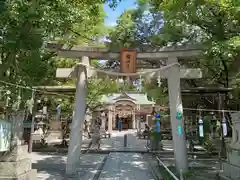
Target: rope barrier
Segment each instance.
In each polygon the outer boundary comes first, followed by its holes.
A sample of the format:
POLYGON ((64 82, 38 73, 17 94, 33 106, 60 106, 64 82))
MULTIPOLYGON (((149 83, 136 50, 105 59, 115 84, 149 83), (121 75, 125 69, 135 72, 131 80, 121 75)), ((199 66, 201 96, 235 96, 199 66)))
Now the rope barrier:
POLYGON ((28 86, 25 86, 17 84, 11 83, 4 81, 0 80, 0 83, 5 84, 11 86, 18 87, 19 88, 26 89, 37 92, 42 92, 40 93, 55 95, 60 96, 64 96, 70 98, 74 97, 75 96, 71 96, 57 93, 52 93, 47 91, 39 90, 35 89, 37 88, 32 88, 28 86))
MULTIPOLYGON (((0 84, 1 83, 12 86, 21 88, 25 89, 32 90, 46 94, 61 96, 64 96, 69 98, 73 98, 75 96, 71 96, 57 93, 52 93, 47 91, 39 90, 35 89, 37 88, 32 88, 30 87, 17 84, 15 84, 7 82, 0 80, 0 84)), ((224 110, 211 109, 207 109, 191 108, 183 108, 183 110, 196 111, 200 111, 204 112, 202 111, 209 112, 228 112, 233 113, 240 112, 240 111, 236 110, 228 110, 222 109, 224 110)), ((169 107, 165 106, 161 108, 167 109, 171 109, 169 107)))
MULTIPOLYGON (((83 63, 79 63, 73 67, 73 71, 76 67, 81 66, 90 70, 100 73, 112 76, 128 76, 126 77, 135 76, 140 76, 152 74, 150 75, 154 76, 152 75, 156 75, 156 73, 158 73, 162 70, 168 69, 172 67, 173 66, 180 66, 180 64, 179 63, 175 63, 164 66, 160 68, 154 69, 149 69, 141 72, 131 73, 124 73, 109 71, 104 70, 93 67, 90 66, 83 63)), ((158 77, 161 74, 157 74, 158 77)))
MULTIPOLYGON (((234 112, 232 113, 240 112, 240 111, 236 110, 229 110, 221 109, 223 110, 213 109, 206 109, 192 108, 183 108, 183 110, 196 111, 198 111, 205 112, 203 111, 208 112, 231 112, 229 113, 234 112)), ((165 106, 161 106, 162 109, 170 109, 170 107, 165 106)))

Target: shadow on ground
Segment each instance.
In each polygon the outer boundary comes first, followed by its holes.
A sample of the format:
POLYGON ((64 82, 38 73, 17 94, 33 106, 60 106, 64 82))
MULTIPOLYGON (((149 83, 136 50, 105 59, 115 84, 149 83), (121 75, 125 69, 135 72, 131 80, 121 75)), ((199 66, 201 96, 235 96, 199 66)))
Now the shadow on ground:
POLYGON ((153 175, 150 169, 148 164, 140 153, 110 153, 110 154, 99 176, 99 180, 111 179, 130 180, 154 180, 153 175))
MULTIPOLYGON (((68 179, 65 174, 66 160, 67 159, 66 155, 57 153, 36 153, 32 154, 32 167, 33 169, 37 169, 38 173, 37 175, 38 179, 45 180, 59 180, 68 179)), ((87 180, 96 173, 96 169, 98 169, 98 167, 103 161, 106 155, 98 154, 84 154, 80 156, 79 164, 77 164, 77 169, 78 175, 81 179, 82 180, 87 180)))
MULTIPOLYGON (((33 169, 37 169, 38 173, 38 179, 47 180, 59 180, 66 179, 65 174, 65 166, 67 157, 66 156, 67 149, 62 152, 58 150, 54 150, 53 152, 45 152, 47 151, 40 152, 36 152, 32 153, 32 165, 33 169)), ((147 141, 143 140, 137 140, 136 136, 132 133, 123 132, 113 136, 109 139, 103 139, 102 142, 102 148, 101 146, 102 151, 107 151, 111 150, 115 151, 120 150, 132 150, 132 151, 141 149, 146 150, 145 146, 147 141), (128 134, 128 140, 127 147, 123 147, 124 141, 123 135, 128 134)), ((146 166, 142 160, 140 162, 138 156, 133 154, 131 156, 125 157, 123 152, 120 159, 120 156, 112 156, 111 160, 110 165, 106 170, 106 165, 102 167, 105 168, 102 173, 107 174, 114 177, 117 174, 128 174, 138 169, 140 173, 146 166), (111 173, 113 169, 113 162, 118 157, 119 161, 118 165, 123 168, 119 169, 116 166, 114 175, 111 173), (128 169, 122 167, 129 167, 128 169), (111 171, 110 173, 109 168, 111 171)), ((84 153, 82 154, 77 168, 80 175, 81 180, 89 180, 93 176, 97 174, 97 170, 101 167, 101 165, 108 155, 109 154, 98 154, 95 150, 95 153, 84 153)), ((88 144, 84 143, 83 145, 83 149, 87 147, 88 144)), ((107 164, 109 162, 108 157, 107 164)))
POLYGON ((33 169, 37 169, 37 179, 50 180, 60 180, 64 179, 65 174, 65 170, 66 156, 58 153, 35 153, 33 154, 32 155, 32 167, 33 169))

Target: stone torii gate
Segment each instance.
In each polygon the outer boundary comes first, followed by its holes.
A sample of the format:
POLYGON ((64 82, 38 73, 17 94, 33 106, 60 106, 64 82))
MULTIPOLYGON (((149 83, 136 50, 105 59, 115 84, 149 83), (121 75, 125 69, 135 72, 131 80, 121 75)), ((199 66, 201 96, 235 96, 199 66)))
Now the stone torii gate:
POLYGON ((201 49, 195 49, 177 48, 179 49, 168 48, 162 49, 157 52, 137 53, 137 60, 141 59, 156 60, 167 59, 167 65, 158 69, 147 70, 146 72, 128 73, 117 73, 109 71, 98 70, 90 67, 89 58, 100 59, 106 59, 110 60, 119 58, 119 53, 114 53, 110 52, 106 49, 92 48, 74 48, 70 50, 58 48, 55 44, 51 44, 51 50, 58 50, 58 55, 62 57, 75 58, 82 58, 82 63, 78 64, 73 68, 57 69, 56 77, 61 78, 77 78, 76 87, 76 94, 75 107, 71 130, 66 169, 66 174, 71 175, 76 174, 76 165, 79 161, 81 146, 81 128, 85 118, 85 112, 86 102, 85 98, 87 95, 87 77, 98 74, 105 74, 109 76, 126 76, 124 77, 145 75, 154 76, 159 76, 159 72, 162 79, 167 77, 168 81, 169 101, 170 105, 171 126, 172 130, 174 152, 177 170, 185 172, 188 171, 187 151, 184 130, 184 124, 182 118, 176 117, 180 115, 182 117, 183 111, 180 87, 180 78, 196 79, 202 77, 202 73, 200 69, 181 69, 177 59, 179 58, 196 56, 201 53, 201 49))

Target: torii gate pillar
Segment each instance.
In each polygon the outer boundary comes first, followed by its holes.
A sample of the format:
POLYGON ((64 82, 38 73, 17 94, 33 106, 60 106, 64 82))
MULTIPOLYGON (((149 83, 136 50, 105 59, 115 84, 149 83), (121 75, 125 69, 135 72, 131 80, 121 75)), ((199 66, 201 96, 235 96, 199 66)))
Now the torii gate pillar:
MULTIPOLYGON (((185 136, 184 127, 184 122, 182 118, 183 116, 183 109, 181 96, 180 83, 180 66, 173 66, 169 69, 168 78, 168 87, 169 101, 170 113, 171 125, 173 141, 174 154, 176 163, 176 167, 179 173, 181 172, 179 171, 186 172, 188 171, 188 165, 187 152, 185 136), (176 116, 180 115, 180 117, 176 116)), ((170 64, 178 63, 178 61, 177 57, 169 57, 167 63, 170 64)))
MULTIPOLYGON (((68 149, 68 153, 66 167, 66 174, 69 175, 76 175, 77 169, 76 171, 76 166, 79 162, 80 158, 82 139, 82 128, 81 128, 84 122, 85 118, 86 101, 87 91, 87 70, 84 66, 78 65, 74 68, 76 68, 73 73, 77 77, 76 86, 75 105, 74 109, 70 135, 70 141, 68 149)), ((82 57, 82 62, 85 63, 88 59, 88 57, 82 57)))

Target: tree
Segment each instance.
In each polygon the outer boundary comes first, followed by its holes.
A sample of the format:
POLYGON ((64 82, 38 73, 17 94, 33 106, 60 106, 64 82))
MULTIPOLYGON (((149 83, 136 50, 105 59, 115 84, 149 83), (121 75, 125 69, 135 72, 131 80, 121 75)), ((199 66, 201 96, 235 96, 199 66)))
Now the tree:
MULTIPOLYGON (((188 84, 195 87, 200 86, 211 86, 213 85, 219 87, 239 87, 239 81, 234 77, 239 76, 237 68, 239 63, 240 42, 239 31, 240 27, 239 12, 239 3, 232 1, 219 1, 215 0, 209 1, 200 1, 196 0, 186 1, 174 1, 140 0, 137 9, 128 11, 129 13, 134 14, 138 16, 131 16, 131 24, 130 20, 123 22, 119 20, 113 32, 120 35, 117 42, 112 35, 113 33, 110 34, 111 43, 122 45, 126 42, 128 42, 128 47, 135 48, 141 48, 145 50, 148 48, 155 50, 167 45, 192 44, 199 44, 203 46, 205 51, 202 56, 193 59, 188 62, 184 61, 184 66, 199 67, 202 69, 205 76, 203 80, 194 80, 188 81, 188 84), (135 28, 126 28, 124 30, 118 27, 124 27, 123 25, 128 22, 132 26, 135 28), (129 34, 133 35, 135 39, 126 38, 129 34), (150 17, 148 22, 145 19, 146 17, 150 17), (117 31, 126 32, 121 34, 117 31), (127 40, 131 40, 131 44, 127 41, 127 40)), ((160 65, 161 61, 156 63, 160 65)), ((227 98, 225 102, 229 102, 227 98)), ((122 15, 118 18, 121 19, 122 15)), ((239 98, 239 96, 234 98, 239 98)))
POLYGON ((117 87, 115 81, 110 81, 112 80, 107 81, 102 79, 92 79, 89 81, 88 88, 87 104, 87 108, 86 110, 92 111, 98 108, 101 108, 103 104, 103 100, 104 96, 107 96, 112 94, 113 93, 117 92, 117 87))
MULTIPOLYGON (((25 0, 21 1, 14 0, 10 1, 6 0, 0 4, 1 13, 0 22, 1 35, 0 45, 1 43, 0 51, 1 55, 0 64, 0 79, 11 83, 31 86, 44 84, 50 80, 53 80, 53 72, 56 53, 52 52, 49 52, 45 45, 46 42, 54 40, 68 45, 70 49, 75 44, 89 43, 94 44, 94 41, 99 37, 103 36, 105 30, 103 26, 104 22, 104 18, 103 1, 99 0, 95 0, 90 2, 85 0, 81 1, 77 0, 71 1, 62 0, 58 1, 41 1, 41 4, 37 1, 29 1, 25 0)), ((16 99, 19 89, 11 87, 10 89, 12 93, 12 100, 16 99)), ((116 0, 108 1, 113 8, 116 4, 116 0)))
MULTIPOLYGON (((163 12, 164 16, 166 32, 164 36, 168 34, 168 26, 174 31, 176 26, 180 31, 177 42, 184 43, 201 43, 206 49, 206 50, 203 56, 191 62, 190 65, 194 67, 199 67, 202 69, 205 76, 203 81, 195 82, 197 81, 191 81, 192 85, 197 86, 209 86, 213 84, 218 87, 223 87, 227 88, 236 86, 240 83, 234 79, 238 74, 236 67, 238 63, 240 52, 240 36, 239 31, 240 27, 239 8, 239 4, 234 1, 218 1, 214 0, 210 1, 198 1, 194 0, 190 1, 152 1, 149 1, 153 8, 153 11, 163 12)), ((229 107, 229 96, 226 96, 225 105, 229 107)))
MULTIPOLYGON (((89 79, 88 84, 88 89, 86 103, 86 113, 87 111, 91 112, 97 109, 102 107, 104 102, 103 103, 103 98, 106 96, 110 95, 113 93, 117 92, 117 87, 115 82, 110 80, 108 81, 106 81, 102 79, 97 79, 93 78, 95 79, 89 79)), ((65 111, 72 111, 73 107, 73 103, 69 97, 62 97, 61 100, 62 106, 62 110, 65 111)), ((67 85, 74 86, 74 82, 69 82, 65 83, 61 83, 61 85, 67 85)), ((58 103, 59 99, 56 99, 55 105, 58 103)))

